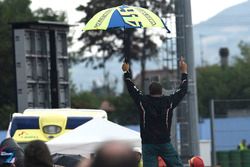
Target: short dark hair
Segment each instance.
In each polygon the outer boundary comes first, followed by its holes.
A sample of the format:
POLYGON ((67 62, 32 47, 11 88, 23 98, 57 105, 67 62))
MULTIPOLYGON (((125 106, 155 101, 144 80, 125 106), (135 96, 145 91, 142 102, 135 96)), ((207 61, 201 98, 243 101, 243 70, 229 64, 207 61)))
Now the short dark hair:
POLYGON ((24 159, 25 167, 35 167, 33 166, 40 167, 53 167, 52 156, 51 158, 49 150, 47 146, 44 142, 39 140, 35 140, 30 142, 25 149, 25 157, 24 159))
POLYGON ((152 82, 149 86, 149 91, 150 95, 161 95, 162 93, 162 85, 158 82, 152 82))

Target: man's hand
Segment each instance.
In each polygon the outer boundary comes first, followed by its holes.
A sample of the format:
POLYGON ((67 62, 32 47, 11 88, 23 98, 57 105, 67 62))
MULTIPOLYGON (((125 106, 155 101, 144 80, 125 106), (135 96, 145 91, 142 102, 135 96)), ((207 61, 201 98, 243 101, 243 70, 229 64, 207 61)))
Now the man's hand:
POLYGON ((122 68, 123 72, 125 72, 129 71, 129 64, 124 62, 122 66, 122 68))
POLYGON ((185 62, 183 57, 182 56, 179 62, 180 72, 182 73, 186 73, 187 75, 187 64, 185 62))

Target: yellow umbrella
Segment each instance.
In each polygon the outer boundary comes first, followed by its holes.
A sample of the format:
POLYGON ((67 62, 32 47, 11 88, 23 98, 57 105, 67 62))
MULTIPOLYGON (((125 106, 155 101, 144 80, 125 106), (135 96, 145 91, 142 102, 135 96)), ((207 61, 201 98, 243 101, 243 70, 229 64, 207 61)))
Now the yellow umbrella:
MULTIPOLYGON (((169 30, 160 17, 159 17, 151 11, 147 9, 139 7, 137 7, 129 6, 125 5, 115 7, 106 9, 101 11, 96 14, 91 18, 83 29, 84 31, 89 30, 104 30, 116 28, 121 28, 125 29, 132 28, 144 28, 157 27, 161 27, 166 29, 169 34, 170 32, 169 30)), ((125 62, 127 62, 128 58, 125 53, 125 62)), ((126 41, 125 36, 124 37, 124 41, 126 41)))
POLYGON ((118 27, 126 29, 127 28, 142 28, 159 27, 166 28, 168 32, 170 32, 166 25, 164 23, 161 18, 160 18, 155 14, 149 10, 144 8, 124 5, 116 7, 115 7, 103 10, 99 12, 91 18, 83 29, 84 31, 89 30, 106 30, 112 28, 118 28, 118 27))

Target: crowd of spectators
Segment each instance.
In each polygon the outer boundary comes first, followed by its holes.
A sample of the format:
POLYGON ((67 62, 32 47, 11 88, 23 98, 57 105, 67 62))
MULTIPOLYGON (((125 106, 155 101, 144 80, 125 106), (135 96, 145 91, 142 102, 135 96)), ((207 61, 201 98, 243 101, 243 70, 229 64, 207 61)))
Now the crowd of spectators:
MULTIPOLYGON (((140 151, 132 149, 129 145, 116 141, 110 141, 103 144, 99 147, 94 154, 91 159, 84 158, 80 159, 76 165, 69 166, 57 165, 54 163, 51 155, 49 150, 47 146, 44 142, 37 140, 31 142, 26 146, 24 150, 11 138, 7 138, 1 143, 0 148, 0 167, 60 167, 142 167, 141 156, 140 151)), ((204 167, 202 166, 191 166, 194 167, 204 167)))

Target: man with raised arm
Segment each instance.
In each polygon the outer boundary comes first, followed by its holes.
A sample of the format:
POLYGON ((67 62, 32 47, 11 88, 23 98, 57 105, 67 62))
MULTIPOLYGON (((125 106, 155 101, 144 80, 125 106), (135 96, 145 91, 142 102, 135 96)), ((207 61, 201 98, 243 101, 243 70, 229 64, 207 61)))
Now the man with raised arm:
POLYGON ((156 82, 152 82, 149 87, 149 95, 144 95, 135 85, 132 80, 131 75, 129 68, 129 64, 123 62, 122 69, 124 73, 124 78, 128 91, 130 95, 133 99, 136 104, 139 111, 140 117, 140 130, 142 142, 142 147, 143 167, 158 167, 158 161, 157 157, 160 156, 166 163, 168 167, 183 167, 183 165, 178 154, 170 142, 170 135, 172 118, 173 114, 173 110, 179 103, 183 98, 187 92, 188 83, 187 76, 187 64, 185 63, 183 58, 180 58, 179 64, 181 75, 181 80, 179 88, 170 96, 166 96, 162 94, 162 87, 160 83, 156 82))

